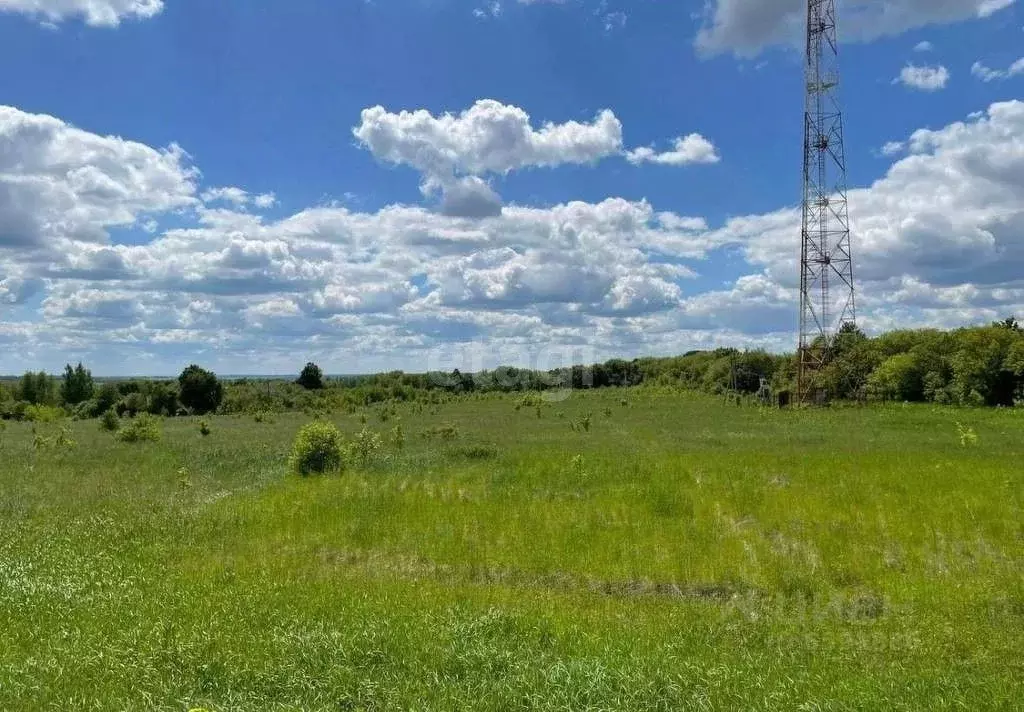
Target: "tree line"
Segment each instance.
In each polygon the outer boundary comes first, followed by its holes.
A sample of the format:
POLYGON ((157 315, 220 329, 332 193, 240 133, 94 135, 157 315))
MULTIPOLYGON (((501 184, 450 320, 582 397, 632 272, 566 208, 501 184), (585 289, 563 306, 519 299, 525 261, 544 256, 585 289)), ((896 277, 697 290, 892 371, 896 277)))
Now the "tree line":
MULTIPOLYGON (((31 415, 33 407, 59 408, 78 418, 97 417, 110 410, 121 416, 144 412, 167 416, 197 414, 349 409, 388 401, 436 401, 458 395, 659 385, 717 394, 781 393, 793 389, 796 376, 795 356, 725 348, 708 351, 695 351, 677 357, 622 359, 545 371, 505 367, 473 373, 454 371, 412 374, 399 371, 361 376, 326 378, 317 364, 308 362, 294 381, 243 379, 222 382, 213 372, 193 364, 184 369, 176 380, 130 379, 96 381, 82 364, 68 365, 59 380, 43 372, 25 374, 15 383, 0 386, 0 419, 21 419, 31 415)), ((830 364, 815 376, 814 388, 832 400, 932 402, 941 404, 1003 406, 1024 405, 1024 329, 1012 318, 983 327, 971 327, 947 331, 928 329, 892 331, 872 338, 855 328, 845 328, 832 340, 830 364)))
POLYGON ((73 368, 69 363, 59 381, 45 372, 26 372, 17 382, 6 388, 0 385, 0 418, 20 420, 31 416, 34 408, 62 409, 71 415, 81 418, 99 417, 107 412, 131 416, 141 413, 170 416, 189 414, 204 414, 216 412, 223 402, 224 387, 215 374, 196 365, 185 368, 176 381, 140 379, 109 380, 98 384, 89 370, 79 363, 73 368))

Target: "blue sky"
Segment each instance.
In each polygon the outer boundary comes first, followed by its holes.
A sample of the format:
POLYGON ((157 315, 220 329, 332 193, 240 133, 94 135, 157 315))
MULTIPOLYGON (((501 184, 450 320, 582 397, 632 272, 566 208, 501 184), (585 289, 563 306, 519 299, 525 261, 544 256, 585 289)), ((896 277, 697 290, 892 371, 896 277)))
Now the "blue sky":
MULTIPOLYGON (((312 357, 333 372, 518 364, 544 366, 563 361, 678 352, 724 344, 782 350, 794 347, 801 122, 800 0, 635 1, 317 0, 0 0, 0 61, 4 67, 0 141, 0 372, 58 367, 82 358, 99 374, 173 374, 193 359, 226 372, 290 372, 312 357)), ((1024 14, 1015 0, 841 1, 842 66, 855 257, 866 329, 973 323, 1024 310, 1024 14)))

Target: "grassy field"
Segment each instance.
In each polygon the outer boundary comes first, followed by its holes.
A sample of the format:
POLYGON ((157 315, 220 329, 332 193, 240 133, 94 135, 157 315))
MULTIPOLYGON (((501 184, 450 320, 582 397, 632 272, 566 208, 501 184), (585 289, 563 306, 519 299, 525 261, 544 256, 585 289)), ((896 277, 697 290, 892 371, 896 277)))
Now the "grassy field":
POLYGON ((403 406, 385 423, 373 409, 330 417, 348 435, 367 427, 385 435, 401 422, 406 446, 387 445, 373 461, 337 476, 305 479, 286 473, 288 449, 305 415, 210 418, 211 435, 200 436, 197 419, 166 420, 161 443, 122 444, 88 420, 68 424, 75 446, 34 447, 30 424, 10 424, 0 435, 0 709, 21 710, 590 710, 1020 710, 1024 681, 1024 411, 901 407, 781 412, 650 390, 609 390, 516 410, 513 397, 459 401, 433 407, 403 406), (458 432, 452 440, 421 435, 450 423, 458 432))

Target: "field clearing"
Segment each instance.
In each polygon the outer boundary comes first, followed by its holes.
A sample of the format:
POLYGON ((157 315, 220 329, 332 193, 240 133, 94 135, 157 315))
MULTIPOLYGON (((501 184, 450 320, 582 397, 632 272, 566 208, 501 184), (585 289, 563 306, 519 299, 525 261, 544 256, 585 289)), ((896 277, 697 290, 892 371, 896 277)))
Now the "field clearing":
POLYGON ((0 434, 0 699, 3 709, 316 710, 864 710, 1020 709, 1024 682, 1024 410, 902 406, 778 412, 650 388, 579 393, 536 410, 509 396, 459 400, 435 406, 399 405, 385 423, 377 407, 329 417, 348 435, 367 427, 386 436, 400 422, 405 446, 387 445, 373 461, 336 476, 304 479, 287 473, 287 453, 304 415, 208 417, 211 435, 201 436, 197 419, 166 420, 161 443, 122 444, 88 420, 69 424, 75 448, 34 448, 31 425, 11 422, 0 434), (422 436, 450 424, 458 431, 454 439, 422 436))

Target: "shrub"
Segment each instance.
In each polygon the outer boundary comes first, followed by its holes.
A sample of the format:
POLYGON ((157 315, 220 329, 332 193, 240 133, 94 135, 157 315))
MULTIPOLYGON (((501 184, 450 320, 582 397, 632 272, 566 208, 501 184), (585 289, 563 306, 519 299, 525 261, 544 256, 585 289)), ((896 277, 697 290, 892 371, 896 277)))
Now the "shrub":
POLYGON ((76 443, 71 437, 69 428, 65 426, 60 428, 58 432, 52 436, 47 436, 42 433, 37 431, 33 425, 33 448, 36 450, 69 450, 76 447, 76 443))
POLYGON ((436 426, 422 432, 421 437, 428 439, 438 438, 444 440, 453 440, 457 438, 459 434, 457 427, 451 424, 445 424, 436 426))
POLYGON ((70 428, 63 426, 54 437, 54 446, 59 449, 73 449, 78 444, 71 437, 70 428))
POLYGON ((179 488, 182 490, 187 490, 192 488, 193 484, 190 473, 186 467, 180 467, 177 471, 179 488))
POLYGON ((375 453, 380 450, 382 446, 382 442, 379 434, 364 428, 356 436, 354 440, 348 447, 349 452, 354 459, 358 459, 360 463, 364 465, 368 463, 375 453))
POLYGON ((0 417, 4 420, 11 420, 20 421, 25 419, 25 414, 27 409, 30 404, 25 401, 8 401, 0 404, 0 417))
POLYGON ((542 399, 540 395, 535 393, 527 393, 519 400, 515 407, 516 412, 522 408, 539 407, 542 403, 542 399))
POLYGON ((469 460, 488 460, 496 458, 499 453, 497 446, 490 444, 477 443, 450 447, 447 454, 451 457, 468 459, 469 460))
POLYGON ((100 429, 109 432, 117 432, 120 426, 120 419, 116 411, 112 408, 104 412, 100 419, 100 429))
POLYGON ((88 400, 79 403, 72 408, 72 417, 77 420, 83 420, 92 418, 99 414, 96 400, 88 400))
POLYGON ((24 417, 25 420, 36 423, 53 423, 65 417, 65 413, 62 409, 50 406, 42 405, 29 405, 25 408, 24 417))
POLYGON ((142 413, 127 422, 116 434, 117 439, 123 442, 158 442, 161 438, 161 434, 158 417, 146 413, 142 413))
POLYGON ((148 411, 148 400, 141 392, 132 392, 123 398, 116 406, 119 415, 126 415, 132 417, 139 413, 148 411))
POLYGON ((154 383, 150 385, 147 411, 155 415, 174 416, 178 410, 178 393, 173 383, 154 383))
POLYGON ((397 425, 391 430, 390 439, 392 443, 397 450, 403 450, 405 443, 405 436, 404 431, 401 425, 397 425))
POLYGON ((338 471, 343 465, 343 454, 341 434, 333 424, 320 421, 316 421, 303 426, 298 433, 294 442, 290 459, 290 468, 294 473, 305 476, 338 471))
POLYGON ((96 396, 96 412, 103 413, 112 408, 117 404, 121 397, 116 385, 110 382, 105 382, 99 389, 96 396))
POLYGON ((961 446, 964 447, 973 446, 978 444, 978 437, 972 427, 966 426, 958 422, 957 424, 958 434, 961 446))
POLYGON ((215 411, 223 400, 224 389, 214 373, 193 364, 184 369, 179 378, 179 391, 178 400, 194 414, 203 415, 215 411))

